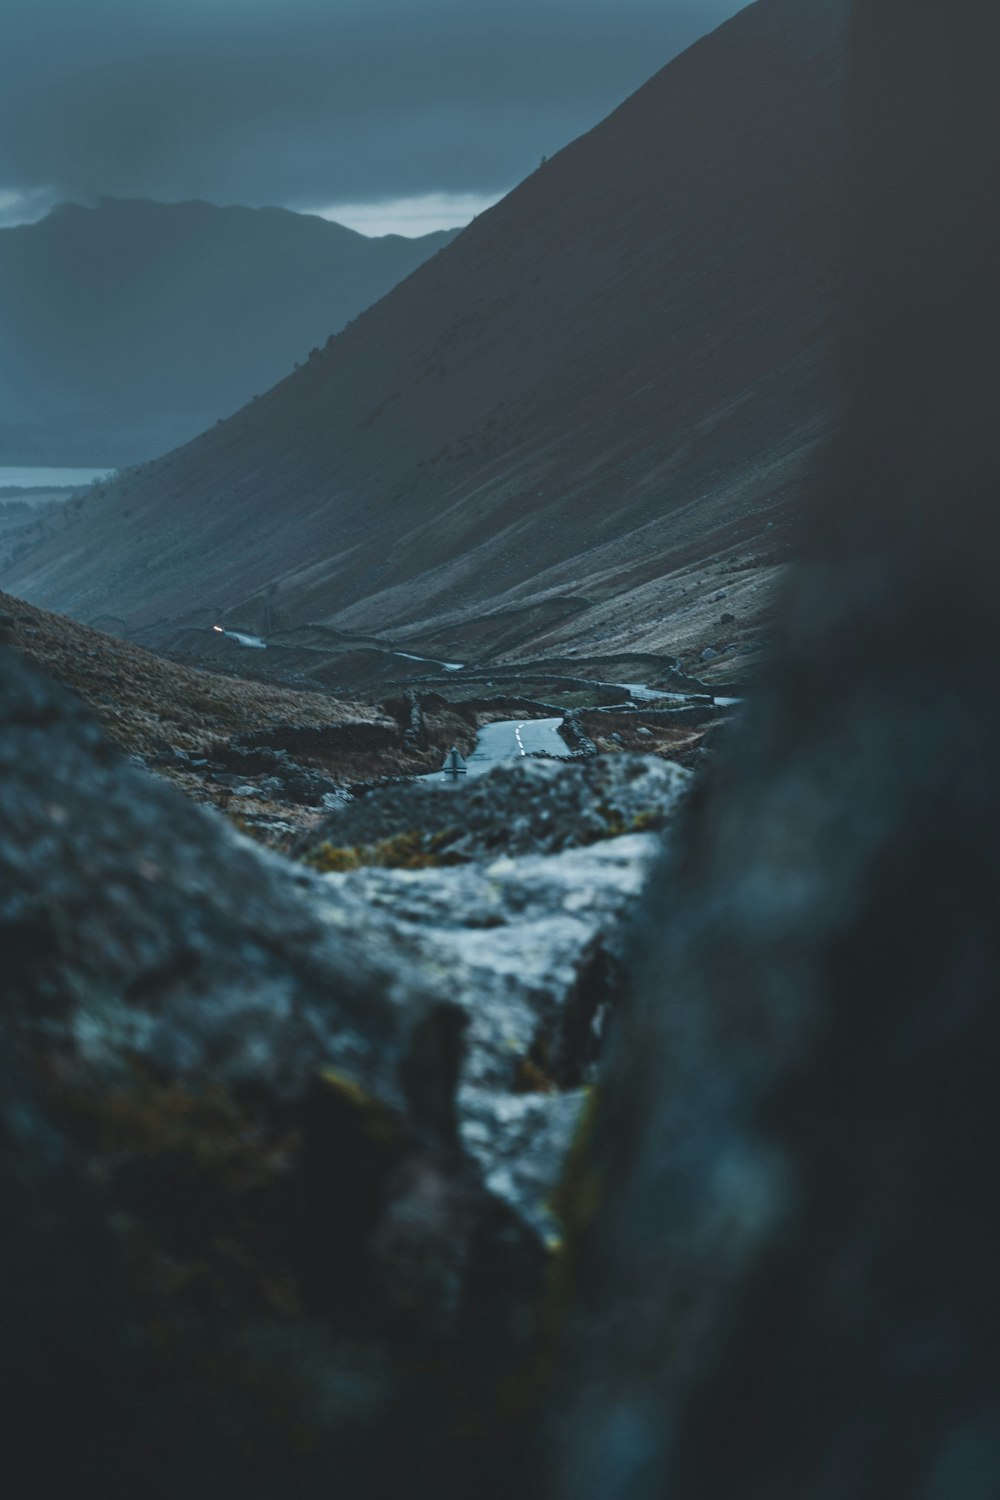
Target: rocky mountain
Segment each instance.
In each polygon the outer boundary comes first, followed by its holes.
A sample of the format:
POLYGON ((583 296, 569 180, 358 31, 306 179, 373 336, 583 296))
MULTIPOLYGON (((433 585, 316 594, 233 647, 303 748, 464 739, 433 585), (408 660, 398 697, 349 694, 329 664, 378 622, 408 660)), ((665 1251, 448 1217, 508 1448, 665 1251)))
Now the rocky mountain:
POLYGON ((329 335, 378 299, 454 236, 450 233, 372 239, 325 220, 282 210, 106 199, 93 208, 64 203, 38 223, 0 230, 0 462, 116 466, 151 458, 184 442, 269 388, 329 335))
POLYGON ((829 347, 840 287, 842 121, 847 0, 760 0, 666 67, 594 130, 562 151, 280 385, 189 445, 88 499, 71 526, 5 571, 5 587, 85 619, 108 610, 142 638, 162 643, 220 610, 235 624, 318 622, 395 636, 462 661, 486 652, 550 650, 565 643, 753 655, 765 639, 773 587, 794 544, 794 519, 836 403, 829 347))

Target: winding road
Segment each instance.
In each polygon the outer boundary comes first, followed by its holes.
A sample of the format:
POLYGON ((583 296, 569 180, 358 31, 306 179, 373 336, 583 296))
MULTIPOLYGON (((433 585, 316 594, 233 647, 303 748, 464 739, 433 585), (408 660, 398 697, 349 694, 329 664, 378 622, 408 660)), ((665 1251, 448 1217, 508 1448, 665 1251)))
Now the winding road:
POLYGON ((557 731, 564 719, 555 717, 536 720, 499 721, 480 727, 476 747, 467 760, 461 762, 463 774, 455 775, 444 769, 424 774, 429 778, 442 781, 452 786, 467 784, 467 779, 484 774, 497 765, 510 762, 535 753, 541 753, 554 758, 564 758, 570 755, 570 749, 557 731))
POLYGON ((558 733, 562 718, 546 718, 534 720, 503 721, 485 725, 480 729, 476 748, 466 762, 469 775, 481 774, 497 764, 535 753, 543 753, 556 757, 567 757, 570 749, 558 733))

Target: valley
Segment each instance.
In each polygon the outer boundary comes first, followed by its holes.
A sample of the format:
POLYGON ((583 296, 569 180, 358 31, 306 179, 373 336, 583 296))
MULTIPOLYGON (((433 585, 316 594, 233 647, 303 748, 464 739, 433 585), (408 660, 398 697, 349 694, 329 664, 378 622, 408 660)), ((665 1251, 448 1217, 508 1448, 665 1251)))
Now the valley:
MULTIPOLYGON (((137 55, 101 121, 100 175, 166 182, 214 200, 87 197, 6 229, 3 214, 53 200, 75 173, 0 191, 0 490, 0 1384, 11 1496, 118 1500, 991 1500, 1000 1490, 998 1238, 984 1150, 997 1133, 1000 816, 995 768, 996 547, 996 256, 985 120, 998 117, 986 6, 820 0, 564 6, 298 4, 147 4, 132 17, 162 72, 137 55), (582 133, 548 139, 563 91, 612 74, 634 36, 674 34, 723 22, 651 76, 646 62, 582 133), (465 203, 462 230, 366 239, 331 219, 336 204, 406 227, 465 203), (289 208, 222 207, 229 182, 257 203, 275 182, 289 208), (141 95, 143 128, 124 141, 120 123, 141 95)), ((68 81, 50 108, 59 149, 80 103, 68 81)))
POLYGON ((208 637, 209 652, 200 659, 166 658, 0 594, 0 627, 5 641, 83 700, 121 750, 192 798, 222 810, 241 830, 284 850, 321 822, 326 811, 399 777, 440 777, 447 751, 457 746, 470 778, 529 756, 582 757, 636 752, 697 765, 737 703, 729 697, 718 703, 708 685, 682 673, 673 659, 646 657, 587 661, 546 660, 522 667, 442 664, 439 672, 384 643, 359 654, 356 642, 345 646, 346 666, 327 648, 241 641, 239 632, 208 637), (643 671, 660 686, 614 683, 603 676, 643 671), (343 678, 332 688, 326 678, 343 678))
POLYGON ((769 0, 749 7, 662 70, 598 126, 558 153, 279 383, 192 441, 88 496, 69 524, 0 570, 0 586, 46 607, 113 628, 159 650, 217 623, 269 638, 278 630, 322 629, 392 639, 399 650, 447 661, 640 651, 677 656, 693 671, 707 651, 723 657, 726 675, 739 677, 766 653, 775 605, 840 399, 830 340, 842 294, 843 92, 846 0, 769 0))

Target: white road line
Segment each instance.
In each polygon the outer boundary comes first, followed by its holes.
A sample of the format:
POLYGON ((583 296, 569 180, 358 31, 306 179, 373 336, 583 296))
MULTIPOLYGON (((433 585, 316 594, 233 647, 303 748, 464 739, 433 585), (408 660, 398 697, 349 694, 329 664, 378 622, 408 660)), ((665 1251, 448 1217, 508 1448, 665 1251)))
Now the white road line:
POLYGON ((521 757, 527 755, 521 739, 520 730, 525 726, 523 722, 515 727, 515 736, 518 746, 521 757))

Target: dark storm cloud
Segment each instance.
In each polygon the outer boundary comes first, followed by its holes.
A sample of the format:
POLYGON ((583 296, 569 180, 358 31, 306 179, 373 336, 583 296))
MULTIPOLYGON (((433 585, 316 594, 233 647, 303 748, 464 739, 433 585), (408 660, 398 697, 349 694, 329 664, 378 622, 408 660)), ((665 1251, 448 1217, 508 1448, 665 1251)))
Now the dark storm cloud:
POLYGON ((506 189, 548 153, 589 127, 683 46, 739 8, 736 0, 431 0, 5 0, 0 28, 0 196, 49 189, 55 197, 93 198, 105 194, 305 205, 432 192, 490 192, 506 189))

